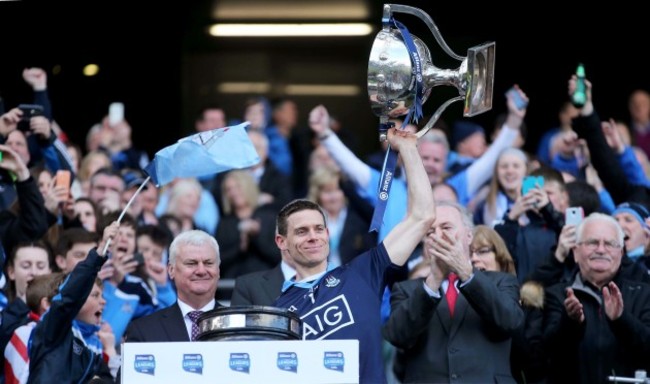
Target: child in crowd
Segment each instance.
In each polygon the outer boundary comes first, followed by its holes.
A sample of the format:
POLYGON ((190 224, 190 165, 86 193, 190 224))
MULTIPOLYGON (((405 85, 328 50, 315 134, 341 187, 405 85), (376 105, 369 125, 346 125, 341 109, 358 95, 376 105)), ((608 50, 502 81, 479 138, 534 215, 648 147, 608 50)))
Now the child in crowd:
MULTIPOLYGON (((136 224, 132 216, 125 213, 119 227, 119 238, 111 248, 111 257, 112 273, 104 283, 104 297, 107 303, 104 313, 104 318, 111 326, 118 343, 131 320, 150 314, 157 310, 175 303, 176 299, 175 293, 171 284, 167 278, 167 271, 161 263, 151 268, 153 261, 147 262, 147 258, 152 259, 151 254, 159 254, 159 262, 168 240, 160 240, 158 235, 148 234, 151 241, 146 248, 147 257, 142 256, 144 252, 136 253, 136 224), (155 281, 150 283, 151 278, 155 281)), ((106 218, 117 218, 117 214, 110 213, 106 218)), ((147 243, 143 240, 143 248, 147 243)))
POLYGON ((99 379, 109 383, 114 380, 102 355, 102 344, 98 335, 100 328, 105 301, 102 295, 102 282, 96 276, 108 258, 103 252, 107 241, 112 241, 117 236, 119 225, 115 221, 104 230, 103 238, 97 248, 90 251, 85 259, 78 263, 59 288, 59 293, 52 299, 50 308, 43 315, 33 331, 29 344, 30 373, 28 383, 61 382, 86 382, 92 379, 99 379))
POLYGON ((4 351, 4 362, 5 384, 25 384, 29 375, 29 359, 27 349, 28 342, 32 331, 36 325, 43 313, 47 311, 53 298, 58 292, 58 287, 63 281, 65 274, 59 272, 34 277, 28 284, 26 295, 26 303, 29 308, 28 323, 21 326, 16 329, 11 337, 10 341, 4 351))

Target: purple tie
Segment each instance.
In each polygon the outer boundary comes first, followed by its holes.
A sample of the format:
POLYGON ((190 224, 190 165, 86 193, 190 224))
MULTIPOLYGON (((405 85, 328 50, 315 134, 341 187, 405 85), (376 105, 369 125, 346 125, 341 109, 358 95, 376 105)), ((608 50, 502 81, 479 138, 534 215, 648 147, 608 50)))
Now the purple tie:
POLYGON ((191 341, 196 341, 197 338, 199 334, 199 330, 198 321, 199 317, 203 314, 203 311, 192 311, 187 314, 192 323, 191 334, 191 341))

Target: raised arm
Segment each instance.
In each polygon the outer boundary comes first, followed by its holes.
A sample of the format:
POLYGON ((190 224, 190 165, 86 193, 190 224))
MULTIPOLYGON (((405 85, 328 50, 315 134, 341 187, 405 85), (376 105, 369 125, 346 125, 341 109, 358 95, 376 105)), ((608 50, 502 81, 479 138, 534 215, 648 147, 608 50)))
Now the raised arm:
MULTIPOLYGON (((486 152, 469 167, 467 169, 467 190, 468 196, 473 196, 492 176, 493 169, 499 155, 503 149, 512 147, 517 137, 524 118, 526 114, 526 109, 519 110, 514 103, 513 96, 508 93, 507 100, 508 115, 498 136, 490 146, 486 152)), ((520 88, 514 88, 519 92, 520 96, 526 100, 529 100, 520 88)))
POLYGON ((424 236, 435 220, 435 207, 430 183, 417 149, 417 137, 411 133, 393 128, 388 131, 388 139, 391 146, 394 150, 398 151, 404 165, 407 180, 408 196, 408 202, 407 213, 404 219, 391 230, 383 241, 388 254, 394 264, 403 265, 424 236))
POLYGON ((359 188, 366 189, 370 180, 371 168, 357 157, 337 136, 329 127, 329 114, 326 108, 322 105, 318 105, 310 112, 309 121, 310 128, 321 143, 325 147, 332 158, 337 162, 343 173, 355 183, 359 188))
MULTIPOLYGON (((580 137, 586 140, 591 158, 591 162, 596 170, 605 188, 610 194, 616 204, 627 201, 647 202, 647 195, 645 187, 631 184, 627 179, 619 164, 615 153, 608 144, 602 129, 601 121, 597 113, 594 108, 592 96, 592 86, 591 81, 586 80, 587 92, 587 101, 581 109, 578 117, 573 120, 573 126, 580 137)), ((570 95, 575 88, 576 79, 574 75, 569 81, 568 89, 570 95)))
POLYGON ((6 172, 4 177, 11 178, 10 173, 15 175, 15 184, 20 210, 18 216, 9 210, 0 212, 0 239, 6 250, 11 250, 19 242, 34 241, 44 236, 48 229, 47 214, 42 195, 39 191, 37 183, 30 175, 29 170, 18 154, 9 147, 4 145, 0 145, 0 170, 6 172))

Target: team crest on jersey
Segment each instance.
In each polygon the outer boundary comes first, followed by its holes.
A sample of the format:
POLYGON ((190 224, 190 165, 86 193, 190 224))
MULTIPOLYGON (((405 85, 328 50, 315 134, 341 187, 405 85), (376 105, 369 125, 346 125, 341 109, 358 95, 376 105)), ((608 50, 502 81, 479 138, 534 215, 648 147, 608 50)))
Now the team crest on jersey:
POLYGON ((340 279, 333 277, 335 276, 330 275, 325 278, 326 282, 325 286, 329 288, 331 288, 335 287, 340 283, 340 279))
POLYGON ((303 320, 303 339, 310 340, 319 340, 327 337, 346 327, 354 325, 355 321, 350 307, 345 295, 339 295, 331 300, 313 309, 300 318, 303 320))

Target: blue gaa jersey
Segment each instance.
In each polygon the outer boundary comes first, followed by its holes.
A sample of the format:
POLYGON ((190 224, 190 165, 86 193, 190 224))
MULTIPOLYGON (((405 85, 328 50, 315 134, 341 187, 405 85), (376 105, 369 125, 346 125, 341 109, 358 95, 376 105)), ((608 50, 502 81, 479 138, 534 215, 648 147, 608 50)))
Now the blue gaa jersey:
POLYGON ((384 288, 384 272, 392 263, 382 242, 378 246, 356 257, 349 263, 326 272, 310 289, 294 285, 283 292, 274 305, 298 314, 303 322, 303 339, 308 340, 337 339, 359 339, 359 349, 360 383, 385 383, 382 343, 380 309, 384 288))

